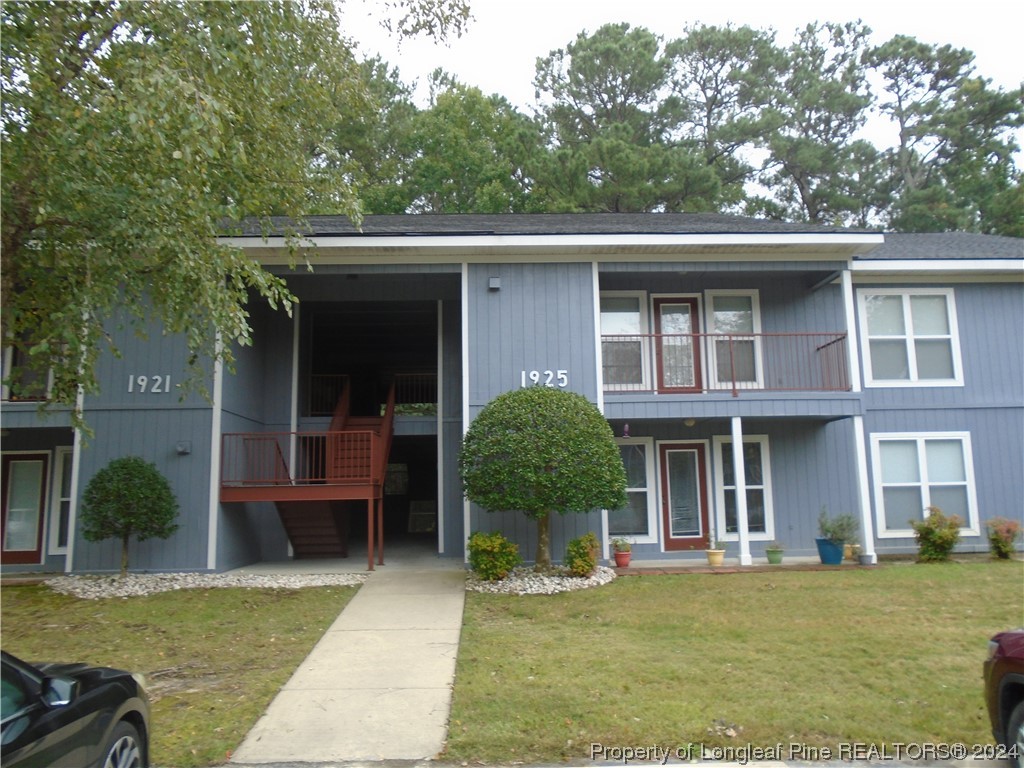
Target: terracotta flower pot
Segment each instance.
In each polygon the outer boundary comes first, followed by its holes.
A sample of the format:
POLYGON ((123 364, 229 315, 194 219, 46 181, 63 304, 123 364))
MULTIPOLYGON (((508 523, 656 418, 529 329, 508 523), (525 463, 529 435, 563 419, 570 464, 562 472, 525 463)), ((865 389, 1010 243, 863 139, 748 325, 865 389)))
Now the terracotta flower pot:
POLYGON ((617 567, 623 568, 629 566, 631 559, 631 551, 624 552, 614 552, 614 558, 617 567))

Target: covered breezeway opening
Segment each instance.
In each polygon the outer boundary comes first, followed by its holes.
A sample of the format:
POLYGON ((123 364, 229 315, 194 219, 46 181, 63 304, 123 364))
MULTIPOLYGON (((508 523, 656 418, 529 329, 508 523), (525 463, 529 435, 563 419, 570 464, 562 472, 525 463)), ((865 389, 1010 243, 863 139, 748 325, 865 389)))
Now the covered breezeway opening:
MULTIPOLYGON (((395 436, 393 440, 384 487, 383 508, 383 525, 386 562, 399 558, 407 551, 419 554, 438 553, 438 524, 437 441, 435 436, 395 436)), ((365 503, 352 502, 352 513, 348 515, 351 542, 357 546, 366 540, 366 524, 365 503)))

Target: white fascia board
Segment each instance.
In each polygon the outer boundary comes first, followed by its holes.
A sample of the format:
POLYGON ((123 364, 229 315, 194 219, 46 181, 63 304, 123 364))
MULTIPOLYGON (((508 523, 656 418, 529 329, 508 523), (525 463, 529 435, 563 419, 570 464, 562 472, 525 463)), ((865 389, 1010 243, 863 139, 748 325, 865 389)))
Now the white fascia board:
POLYGON ((876 275, 880 276, 897 275, 973 275, 984 274, 1015 275, 1024 280, 1024 259, 938 259, 916 260, 880 260, 874 261, 867 259, 852 262, 851 268, 855 276, 876 275))
MULTIPOLYGON (((365 252, 385 252, 395 254, 414 250, 442 254, 455 253, 481 255, 489 253, 520 254, 556 253, 562 251, 616 254, 625 249, 642 254, 647 248, 653 251, 668 249, 684 251, 690 249, 773 249, 800 248, 799 252, 786 253, 786 258, 801 257, 819 259, 826 253, 835 258, 835 251, 840 250, 846 255, 867 253, 884 242, 883 234, 812 233, 757 234, 720 233, 716 234, 617 234, 497 235, 307 236, 300 241, 325 253, 365 252)), ((284 237, 232 236, 218 239, 225 245, 241 248, 264 260, 271 254, 287 254, 288 244, 284 237)))

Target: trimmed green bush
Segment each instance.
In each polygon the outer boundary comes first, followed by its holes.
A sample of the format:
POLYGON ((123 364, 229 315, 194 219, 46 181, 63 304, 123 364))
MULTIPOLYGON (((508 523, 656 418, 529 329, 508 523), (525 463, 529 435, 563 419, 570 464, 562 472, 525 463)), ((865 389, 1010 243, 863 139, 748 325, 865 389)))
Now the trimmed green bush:
POLYGON ((567 548, 565 564, 571 574, 578 577, 587 577, 594 573, 597 566, 597 552, 600 544, 597 537, 592 531, 584 535, 573 539, 568 543, 567 548))
POLYGON ((626 505, 626 478, 619 450, 609 425, 595 405, 578 393, 541 386, 505 392, 490 401, 475 418, 467 430, 459 459, 459 467, 467 498, 489 511, 519 510, 537 522, 536 568, 543 571, 551 568, 550 519, 552 514, 586 513, 596 509, 618 509, 626 505))
POLYGON ((480 578, 489 581, 495 581, 505 578, 522 560, 518 550, 518 545, 510 541, 499 532, 487 533, 477 531, 471 535, 468 542, 469 562, 472 569, 480 578))
POLYGON ((919 550, 918 562, 941 562, 949 560, 951 552, 959 541, 962 522, 958 515, 946 516, 938 507, 927 507, 928 516, 922 521, 909 521, 914 531, 919 550))
POLYGON ((1021 525, 1016 521, 1000 517, 991 519, 987 523, 989 544, 993 557, 1000 559, 1010 559, 1015 551, 1015 543, 1021 532, 1021 525))
POLYGON ((134 455, 113 460, 90 480, 83 494, 82 516, 83 536, 87 541, 99 541, 111 538, 120 539, 122 545, 121 558, 121 576, 126 575, 128 568, 128 546, 130 537, 134 536, 140 541, 149 538, 169 538, 179 527, 174 521, 178 513, 178 503, 168 482, 153 464, 134 455))

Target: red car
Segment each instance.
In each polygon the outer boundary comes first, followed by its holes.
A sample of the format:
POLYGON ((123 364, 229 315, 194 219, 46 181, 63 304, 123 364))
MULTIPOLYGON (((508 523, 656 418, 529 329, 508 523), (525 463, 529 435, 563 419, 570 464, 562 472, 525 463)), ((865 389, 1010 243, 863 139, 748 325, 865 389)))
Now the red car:
POLYGON ((1024 768, 1024 628, 995 634, 989 642, 989 653, 983 667, 986 702, 993 732, 996 742, 1006 748, 1006 755, 1017 768, 1024 768))

